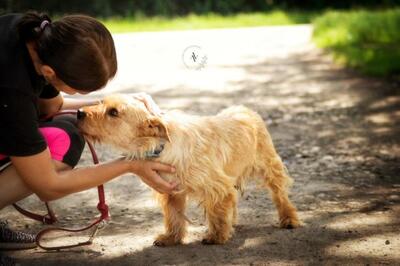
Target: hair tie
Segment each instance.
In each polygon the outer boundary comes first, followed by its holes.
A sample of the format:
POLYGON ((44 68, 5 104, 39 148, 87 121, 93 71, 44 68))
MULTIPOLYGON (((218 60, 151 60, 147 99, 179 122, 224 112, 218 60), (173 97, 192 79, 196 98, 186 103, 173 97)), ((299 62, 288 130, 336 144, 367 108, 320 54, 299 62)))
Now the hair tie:
POLYGON ((47 20, 43 20, 40 25, 40 29, 43 31, 45 27, 49 24, 51 23, 47 20))

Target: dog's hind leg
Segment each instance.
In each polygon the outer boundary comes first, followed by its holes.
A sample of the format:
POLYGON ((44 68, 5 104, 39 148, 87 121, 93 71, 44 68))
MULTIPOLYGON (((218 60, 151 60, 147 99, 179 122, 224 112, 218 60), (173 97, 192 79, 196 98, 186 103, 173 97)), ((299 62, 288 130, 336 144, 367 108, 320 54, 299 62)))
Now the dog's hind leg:
POLYGON ((260 119, 259 124, 256 161, 254 166, 255 174, 261 176, 266 187, 270 190, 273 201, 278 211, 280 227, 289 229, 299 227, 301 223, 298 217, 296 209, 288 198, 288 189, 293 180, 291 178, 287 173, 284 165, 274 146, 270 135, 265 127, 264 122, 260 119))
POLYGON ((270 189, 272 198, 277 208, 280 222, 280 227, 290 229, 295 228, 301 225, 301 223, 299 220, 296 209, 291 202, 288 197, 288 187, 292 180, 287 174, 284 166, 279 156, 277 155, 274 157, 268 159, 268 163, 264 171, 265 185, 270 189))
POLYGON ((237 199, 237 193, 233 188, 223 199, 217 202, 211 201, 212 196, 206 196, 207 200, 203 203, 205 208, 208 222, 208 232, 206 237, 202 240, 202 244, 222 244, 226 242, 231 236, 233 232, 233 225, 236 214, 235 211, 237 199))
POLYGON ((186 195, 170 195, 158 194, 158 199, 161 205, 163 211, 164 219, 165 233, 158 236, 153 244, 156 246, 169 246, 179 244, 181 244, 183 239, 186 234, 187 230, 187 224, 186 217, 184 213, 186 205, 186 195))

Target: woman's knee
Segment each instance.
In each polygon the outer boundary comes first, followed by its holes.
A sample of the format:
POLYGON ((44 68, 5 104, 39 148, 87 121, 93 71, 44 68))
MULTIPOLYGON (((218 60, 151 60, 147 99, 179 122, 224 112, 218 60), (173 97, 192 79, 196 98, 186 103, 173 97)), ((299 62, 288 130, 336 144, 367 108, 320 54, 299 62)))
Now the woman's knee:
POLYGON ((40 130, 45 138, 49 148, 52 158, 53 159, 59 161, 68 165, 72 167, 75 167, 79 160, 83 151, 85 145, 85 141, 82 135, 76 125, 70 121, 58 119, 59 120, 47 122, 40 125, 40 130))

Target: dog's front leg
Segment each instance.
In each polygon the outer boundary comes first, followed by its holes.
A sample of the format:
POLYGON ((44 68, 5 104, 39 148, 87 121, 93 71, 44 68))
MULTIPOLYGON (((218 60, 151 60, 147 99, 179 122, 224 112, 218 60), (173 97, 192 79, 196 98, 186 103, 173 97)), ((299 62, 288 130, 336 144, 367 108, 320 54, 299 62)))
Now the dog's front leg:
MULTIPOLYGON (((222 244, 226 242, 231 236, 233 232, 233 225, 236 221, 236 207, 237 197, 236 192, 233 188, 226 197, 224 197, 221 201, 215 202, 210 201, 206 200, 204 205, 206 212, 208 223, 208 232, 206 237, 202 240, 202 244, 222 244)), ((206 197, 208 199, 212 199, 212 197, 206 197)))
POLYGON ((179 244, 181 244, 183 239, 186 234, 187 230, 187 224, 186 217, 184 213, 186 205, 186 195, 170 195, 158 194, 158 199, 161 205, 164 215, 164 219, 165 233, 158 236, 153 244, 156 246, 169 246, 179 244))

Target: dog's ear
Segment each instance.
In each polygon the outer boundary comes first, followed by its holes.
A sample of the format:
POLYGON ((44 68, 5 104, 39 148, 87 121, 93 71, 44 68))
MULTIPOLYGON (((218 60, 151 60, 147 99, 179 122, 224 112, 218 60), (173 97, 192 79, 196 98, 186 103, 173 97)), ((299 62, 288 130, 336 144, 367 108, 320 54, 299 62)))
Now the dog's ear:
POLYGON ((143 136, 151 136, 163 138, 170 142, 171 142, 167 126, 165 124, 160 118, 156 117, 153 117, 145 121, 143 127, 141 128, 141 132, 143 136))

